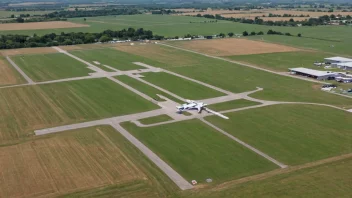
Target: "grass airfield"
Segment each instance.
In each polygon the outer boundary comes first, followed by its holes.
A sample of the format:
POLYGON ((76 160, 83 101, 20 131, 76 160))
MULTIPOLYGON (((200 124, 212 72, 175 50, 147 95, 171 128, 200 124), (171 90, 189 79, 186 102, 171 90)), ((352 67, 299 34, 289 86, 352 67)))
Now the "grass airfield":
MULTIPOLYGON (((40 83, 1 88, 0 119, 0 158, 2 183, 7 182, 11 188, 0 189, 0 197, 27 197, 36 195, 74 197, 109 197, 113 196, 142 197, 226 197, 234 195, 241 197, 271 196, 296 195, 303 191, 312 196, 319 196, 323 192, 330 193, 324 187, 318 192, 296 181, 302 181, 328 186, 342 196, 350 193, 350 184, 345 176, 350 170, 343 166, 350 164, 351 142, 351 115, 341 108, 352 108, 352 99, 323 92, 318 89, 319 84, 278 75, 161 45, 141 45, 134 46, 120 45, 85 49, 67 50, 72 54, 92 64, 96 61, 113 67, 118 72, 95 73, 96 77, 87 73, 94 73, 82 63, 65 56, 63 64, 67 68, 60 68, 58 64, 45 67, 47 59, 29 61, 29 66, 19 65, 27 75, 40 83), (211 110, 226 111, 227 120, 205 114, 176 115, 175 104, 182 102, 160 89, 164 89, 178 96, 190 99, 222 98, 225 94, 200 84, 163 72, 165 69, 232 92, 233 95, 255 90, 258 86, 265 89, 242 98, 210 105, 211 110), (120 125, 131 135, 147 147, 188 182, 194 179, 199 182, 194 189, 182 191, 159 166, 152 161, 121 132, 114 127, 120 125), (203 118, 233 136, 288 166, 282 169, 274 163, 202 121, 203 118), (83 128, 40 136, 33 135, 35 130, 51 127, 66 127, 70 129, 71 124, 82 124, 83 128), (284 104, 259 107, 266 100, 274 101, 307 102, 327 104, 336 107, 296 104, 284 104), (34 166, 45 182, 36 182, 33 188, 27 188, 32 180, 27 171, 34 166), (141 62, 161 69, 143 73, 143 68, 132 63, 141 62), (71 77, 87 77, 65 82, 45 82, 71 77), (158 116, 145 116, 143 112, 158 112, 158 116), (72 67, 77 73, 61 72, 72 67), (132 74, 123 72, 134 70, 142 73, 132 74), (146 84, 136 78, 152 83, 155 87, 146 84), (144 94, 151 99, 145 100, 140 94, 144 94), (37 157, 29 160, 26 154, 37 157), (158 98, 157 93, 168 99, 158 98), (211 177, 212 183, 204 182, 211 177), (132 122, 139 121, 143 126, 132 122), (330 178, 332 183, 325 184, 330 178), (11 167, 11 163, 20 165, 11 167), (78 171, 80 166, 85 171, 78 171), (311 177, 320 178, 313 181, 311 177), (23 178, 17 175, 28 175, 23 178), (157 125, 164 122, 169 124, 157 125)), ((44 55, 51 58, 57 54, 44 55)), ((100 68, 104 66, 95 64, 100 68)))

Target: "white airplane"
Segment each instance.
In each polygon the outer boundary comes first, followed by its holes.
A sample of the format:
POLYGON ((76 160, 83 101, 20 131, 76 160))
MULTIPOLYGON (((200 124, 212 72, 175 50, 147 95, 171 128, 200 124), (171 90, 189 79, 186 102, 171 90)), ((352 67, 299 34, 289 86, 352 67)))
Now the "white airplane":
POLYGON ((177 108, 179 113, 183 113, 181 112, 191 110, 197 110, 199 114, 200 113, 204 110, 208 112, 209 113, 213 113, 213 114, 223 118, 225 119, 229 119, 229 118, 221 114, 210 109, 206 107, 208 105, 202 102, 199 102, 191 100, 186 100, 187 103, 181 105, 176 107, 177 108))

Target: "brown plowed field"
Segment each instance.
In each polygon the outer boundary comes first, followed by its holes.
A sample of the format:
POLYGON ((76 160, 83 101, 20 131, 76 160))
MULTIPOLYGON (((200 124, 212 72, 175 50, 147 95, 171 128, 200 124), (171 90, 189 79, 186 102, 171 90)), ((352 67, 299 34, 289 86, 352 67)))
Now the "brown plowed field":
POLYGON ((1 31, 14 30, 27 30, 46 29, 51 29, 66 28, 85 27, 89 27, 89 25, 75 23, 63 21, 54 21, 52 22, 43 22, 23 23, 14 23, 0 24, 0 29, 1 31))
POLYGON ((212 40, 201 40, 185 42, 175 42, 171 44, 175 45, 180 46, 184 48, 211 55, 218 56, 244 55, 253 54, 271 53, 278 52, 284 52, 299 51, 300 49, 295 48, 287 46, 256 41, 249 40, 245 39, 216 39, 212 40))
POLYGON ((42 47, 40 48, 25 48, 17 49, 1 50, 0 53, 1 55, 6 56, 10 56, 26 54, 45 54, 52 53, 56 53, 58 52, 54 49, 50 47, 42 47))
POLYGON ((124 150, 124 145, 116 144, 115 137, 118 133, 110 127, 96 127, 72 131, 53 136, 26 142, 17 145, 4 147, 0 147, 0 197, 35 197, 42 196, 46 197, 51 196, 100 187, 113 184, 120 184, 136 180, 145 180, 145 176, 143 172, 139 170, 125 154, 122 150, 124 150))

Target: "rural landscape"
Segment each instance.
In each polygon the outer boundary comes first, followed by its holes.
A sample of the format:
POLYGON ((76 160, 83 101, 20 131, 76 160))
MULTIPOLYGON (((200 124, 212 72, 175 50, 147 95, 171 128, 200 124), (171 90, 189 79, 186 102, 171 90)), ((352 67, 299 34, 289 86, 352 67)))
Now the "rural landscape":
POLYGON ((50 197, 233 197, 352 197, 352 71, 352 4, 348 1, 331 2, 311 1, 306 2, 262 1, 249 2, 231 1, 142 0, 99 2, 73 0, 41 1, 0 1, 0 197, 19 198, 50 197))

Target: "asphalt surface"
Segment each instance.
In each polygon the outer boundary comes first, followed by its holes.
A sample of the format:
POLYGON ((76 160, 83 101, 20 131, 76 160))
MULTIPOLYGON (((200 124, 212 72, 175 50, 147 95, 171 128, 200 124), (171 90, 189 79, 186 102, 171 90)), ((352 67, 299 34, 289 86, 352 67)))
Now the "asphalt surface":
POLYGON ((26 72, 23 72, 19 66, 10 59, 11 58, 7 56, 6 58, 11 65, 22 75, 29 84, 35 84, 35 83, 32 79, 28 77, 29 76, 24 73, 26 72))

